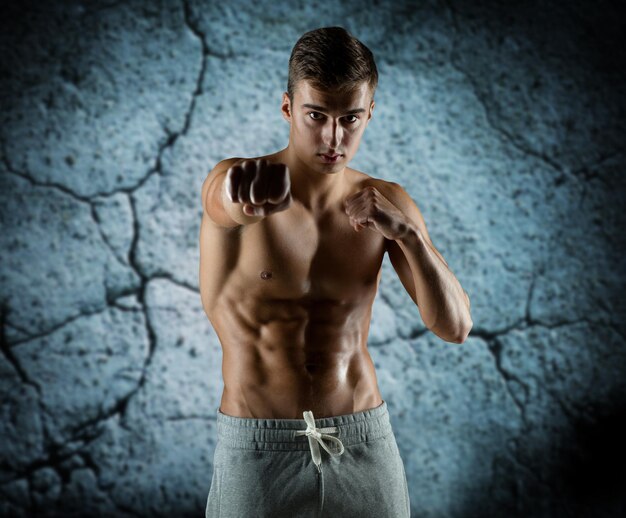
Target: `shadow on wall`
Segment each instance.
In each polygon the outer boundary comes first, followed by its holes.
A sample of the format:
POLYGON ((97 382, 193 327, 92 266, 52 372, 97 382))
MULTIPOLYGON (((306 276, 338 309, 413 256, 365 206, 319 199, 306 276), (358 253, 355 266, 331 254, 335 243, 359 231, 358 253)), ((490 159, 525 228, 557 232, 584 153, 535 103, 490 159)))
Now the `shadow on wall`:
MULTIPOLYGON (((519 453, 512 457, 498 457, 494 460, 491 486, 464 505, 464 509, 458 516, 476 518, 522 517, 527 518, 567 518, 572 517, 597 518, 614 518, 626 516, 626 397, 621 397, 622 404, 615 407, 594 407, 586 418, 570 415, 569 426, 560 433, 554 434, 549 442, 550 448, 535 448, 532 454, 519 453)), ((533 448, 532 443, 525 443, 524 450, 533 448)))
POLYGON ((570 488, 570 494, 579 496, 580 507, 588 509, 590 513, 584 516, 591 516, 592 510, 598 516, 626 516, 626 399, 624 399, 618 409, 607 409, 605 413, 588 420, 577 419, 573 424, 573 436, 571 443, 575 449, 561 463, 555 473, 555 478, 560 478, 566 486, 570 488))

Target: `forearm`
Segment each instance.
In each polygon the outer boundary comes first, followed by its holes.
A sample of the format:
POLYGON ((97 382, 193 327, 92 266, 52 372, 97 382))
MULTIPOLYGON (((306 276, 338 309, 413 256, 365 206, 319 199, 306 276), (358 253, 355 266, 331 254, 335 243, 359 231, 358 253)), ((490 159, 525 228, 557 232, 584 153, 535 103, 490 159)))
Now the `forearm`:
POLYGON ((460 343, 464 340, 472 326, 471 316, 469 310, 469 298, 452 272, 427 243, 419 229, 410 225, 404 237, 396 240, 403 252, 412 272, 415 283, 415 292, 420 314, 427 328, 446 341, 460 343))
POLYGON ((224 188, 226 175, 227 171, 223 171, 215 175, 215 176, 207 191, 207 198, 206 203, 207 211, 211 219, 222 226, 231 227, 253 223, 263 219, 263 216, 252 216, 246 215, 243 211, 243 204, 230 201, 224 188))

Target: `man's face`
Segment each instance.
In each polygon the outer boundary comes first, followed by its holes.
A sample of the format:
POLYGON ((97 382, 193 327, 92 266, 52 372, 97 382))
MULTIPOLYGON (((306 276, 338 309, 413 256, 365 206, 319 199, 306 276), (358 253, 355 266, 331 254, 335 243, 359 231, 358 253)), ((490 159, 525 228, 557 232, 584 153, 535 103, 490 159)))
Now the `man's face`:
POLYGON ((288 95, 284 92, 282 109, 283 115, 290 123, 290 143, 299 159, 316 171, 328 173, 341 171, 356 153, 363 133, 371 117, 374 105, 368 85, 365 81, 356 89, 347 93, 316 90, 305 80, 298 83, 294 92, 294 102, 290 103, 288 95), (323 155, 341 155, 334 162, 324 159, 323 155))

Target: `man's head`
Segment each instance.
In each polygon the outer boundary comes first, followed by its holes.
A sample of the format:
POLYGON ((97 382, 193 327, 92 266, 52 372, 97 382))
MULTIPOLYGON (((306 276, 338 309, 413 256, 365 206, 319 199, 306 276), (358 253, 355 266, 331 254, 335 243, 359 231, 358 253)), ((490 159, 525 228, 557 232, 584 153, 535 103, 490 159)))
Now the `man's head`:
POLYGON ((283 95, 282 111, 285 118, 291 124, 290 143, 299 158, 317 170, 328 172, 342 170, 356 152, 363 133, 371 117, 374 104, 373 98, 378 82, 378 73, 372 53, 367 47, 341 27, 327 27, 305 33, 294 46, 289 62, 288 90, 283 95), (335 164, 325 163, 320 154, 343 154, 335 164))
POLYGON ((307 32, 297 41, 292 50, 289 62, 289 69, 287 93, 292 103, 298 83, 302 80, 308 80, 313 87, 319 90, 327 90, 349 91, 359 86, 364 82, 368 83, 371 93, 371 98, 368 102, 373 99, 378 82, 378 73, 373 55, 367 47, 342 27, 326 27, 307 32))

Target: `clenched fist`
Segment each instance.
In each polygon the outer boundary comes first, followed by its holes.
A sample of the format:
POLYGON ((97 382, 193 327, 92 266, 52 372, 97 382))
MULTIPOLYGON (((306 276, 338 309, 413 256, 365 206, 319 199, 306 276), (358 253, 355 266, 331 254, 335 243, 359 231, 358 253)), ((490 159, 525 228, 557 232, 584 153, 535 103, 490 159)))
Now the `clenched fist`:
POLYGON ((248 159, 228 169, 224 182, 224 188, 230 202, 243 204, 243 213, 249 216, 266 216, 286 209, 292 204, 290 177, 289 170, 285 164, 279 163, 270 163, 265 159, 248 159))

